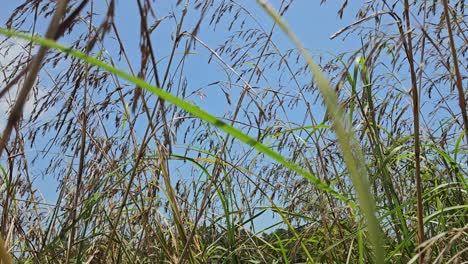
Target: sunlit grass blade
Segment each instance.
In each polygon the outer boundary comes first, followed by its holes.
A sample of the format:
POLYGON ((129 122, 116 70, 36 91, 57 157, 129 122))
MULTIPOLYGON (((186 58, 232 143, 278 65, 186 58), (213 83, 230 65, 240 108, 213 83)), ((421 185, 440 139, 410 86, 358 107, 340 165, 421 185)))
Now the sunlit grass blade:
POLYGON ((241 141, 255 148, 256 150, 277 161, 286 167, 304 177, 324 191, 329 193, 340 200, 352 206, 353 202, 327 185, 315 176, 306 171, 296 164, 287 160, 284 156, 273 150, 267 146, 259 142, 237 129, 205 111, 198 107, 163 90, 140 79, 128 73, 118 69, 100 60, 85 54, 81 52, 62 45, 54 41, 37 36, 33 36, 15 31, 0 28, 0 34, 11 37, 15 37, 31 41, 38 44, 64 52, 85 62, 103 69, 153 93, 166 101, 175 105, 210 124, 215 126, 241 141))
POLYGON ((381 231, 379 223, 376 217, 375 201, 371 193, 365 164, 360 147, 357 143, 351 128, 345 126, 345 118, 343 110, 339 105, 336 93, 332 90, 328 81, 318 65, 314 61, 309 53, 298 39, 289 28, 278 13, 264 0, 256 0, 286 34, 298 49, 308 65, 312 74, 313 75, 327 107, 327 111, 333 121, 333 127, 336 133, 343 155, 347 167, 358 196, 360 206, 366 218, 369 236, 375 250, 375 258, 378 262, 384 259, 383 242, 381 236, 381 231))

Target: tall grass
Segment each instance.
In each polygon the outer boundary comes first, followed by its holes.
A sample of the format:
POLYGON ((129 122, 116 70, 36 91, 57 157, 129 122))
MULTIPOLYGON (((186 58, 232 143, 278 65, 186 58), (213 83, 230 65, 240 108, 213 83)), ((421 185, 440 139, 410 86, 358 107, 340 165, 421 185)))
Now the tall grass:
POLYGON ((367 172, 365 169, 366 165, 360 147, 356 141, 353 130, 348 126, 346 128, 346 121, 343 109, 339 106, 337 96, 330 86, 329 82, 297 37, 292 32, 282 19, 280 15, 265 1, 260 0, 258 1, 267 12, 287 35, 299 50, 304 57, 323 97, 328 113, 333 121, 333 127, 336 133, 343 154, 343 158, 350 174, 359 199, 359 203, 369 226, 369 237, 375 249, 375 261, 382 261, 384 257, 383 245, 380 232, 380 227, 377 219, 374 198, 370 191, 367 172))
MULTIPOLYGON (((102 15, 97 15, 102 3, 84 0, 60 2, 67 12, 59 22, 51 22, 58 29, 44 38, 36 34, 35 25, 56 6, 51 3, 25 4, 18 7, 0 34, 28 41, 29 53, 2 68, 7 86, 0 88, 0 99, 13 92, 26 74, 43 64, 38 84, 26 85, 34 104, 33 113, 11 112, 25 117, 10 120, 11 137, 3 135, 5 159, 2 163, 2 238, 0 245, 0 259, 5 262, 61 263, 312 263, 455 262, 467 259, 467 188, 466 113, 463 108, 463 46, 457 40, 463 36, 464 22, 459 18, 460 6, 443 0, 440 6, 406 1, 390 6, 384 1, 363 3, 355 21, 331 37, 357 33, 363 37, 362 46, 351 53, 317 56, 318 64, 281 17, 296 6, 292 1, 281 1, 277 10, 266 1, 257 1, 274 25, 265 30, 260 14, 236 2, 186 1, 165 17, 154 18, 152 1, 136 0, 140 20, 139 58, 130 50, 114 12, 119 6, 113 1, 107 2, 102 15), (190 60, 206 59, 206 71, 215 64, 223 75, 213 83, 209 78, 201 89, 190 82, 190 60), (55 204, 50 204, 38 195, 33 174, 36 168, 46 175, 55 175, 59 182, 55 204), (219 29, 225 23, 229 35, 218 48, 204 41, 207 27, 219 29), (159 27, 173 28, 172 37, 167 38, 167 54, 160 54, 154 41, 159 27), (279 28, 296 47, 283 52, 274 40, 279 28), (215 112, 205 104, 225 100, 226 104, 215 112), (44 60, 32 54, 34 44, 39 44, 44 60), (38 89, 40 83, 53 86, 44 96, 38 89), (67 46, 58 43, 61 37, 78 39, 67 46), (109 41, 116 41, 118 49, 107 49, 109 41), (53 113, 47 122, 39 120, 49 112, 53 113), (20 33, 30 22, 34 30, 20 33), (456 90, 442 89, 449 82, 456 90), (438 19, 446 24, 433 28, 438 19), (101 18, 101 24, 94 26, 96 18, 101 18), (76 38, 70 32, 84 34, 76 38), (449 27, 445 38, 443 26, 449 27), (426 110, 436 100, 435 108, 426 110), (27 149, 35 146, 34 155, 27 149)), ((31 100, 19 93, 16 102, 31 100)), ((346 14, 346 0, 337 15, 346 14)))

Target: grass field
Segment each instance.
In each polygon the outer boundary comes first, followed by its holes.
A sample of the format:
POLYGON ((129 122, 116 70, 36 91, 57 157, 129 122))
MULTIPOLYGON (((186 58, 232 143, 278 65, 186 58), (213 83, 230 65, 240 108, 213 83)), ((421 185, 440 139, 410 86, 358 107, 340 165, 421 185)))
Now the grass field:
POLYGON ((85 1, 43 1, 18 3, 0 30, 1 81, 0 88, 0 110, 5 110, 5 121, 0 143, 1 223, 0 260, 4 263, 462 263, 468 260, 468 176, 468 150, 466 28, 464 1, 371 1, 360 4, 343 1, 336 11, 338 19, 351 9, 358 10, 350 24, 331 35, 332 40, 360 40, 360 48, 324 54, 312 53, 288 24, 287 15, 300 14, 294 1, 259 1, 255 4, 232 1, 174 1, 166 14, 160 1, 140 0, 130 3, 85 1), (139 17, 117 17, 123 5, 131 6, 139 17), (126 19, 136 19, 139 28, 134 30, 125 27, 126 19), (221 44, 217 46, 211 34, 217 34, 221 44), (125 37, 132 32, 138 40, 125 37))

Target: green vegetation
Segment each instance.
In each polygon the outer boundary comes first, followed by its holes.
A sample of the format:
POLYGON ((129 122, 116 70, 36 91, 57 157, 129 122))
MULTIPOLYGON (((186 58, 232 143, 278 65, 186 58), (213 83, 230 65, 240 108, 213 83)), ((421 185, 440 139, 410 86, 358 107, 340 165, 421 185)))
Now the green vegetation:
MULTIPOLYGON (((17 7, 0 34, 10 38, 0 43, 0 51, 6 58, 15 46, 9 44, 12 39, 25 44, 22 53, 1 66, 4 77, 0 92, 0 103, 8 105, 9 113, 0 144, 2 182, 0 260, 7 263, 92 263, 441 263, 468 260, 467 212, 468 128, 466 101, 467 89, 462 86, 466 73, 464 2, 419 3, 376 1, 362 4, 353 23, 338 31, 332 38, 355 33, 362 38, 359 50, 314 59, 283 18, 296 3, 282 0, 277 10, 267 1, 258 0, 257 6, 273 24, 269 32, 244 5, 231 1, 188 1, 176 4, 175 9, 158 20, 152 10, 156 4, 148 0, 137 0, 135 4, 140 16, 140 58, 135 58, 137 51, 129 52, 115 13, 118 8, 113 0, 102 3, 85 0, 24 4, 17 7), (202 60, 226 76, 191 88, 189 84, 192 59, 202 60), (54 176, 58 183, 56 203, 50 204, 37 192, 35 171, 54 176), (219 27, 224 24, 229 25, 223 46, 211 47, 200 35, 205 27, 219 27), (170 52, 160 53, 154 37, 165 22, 173 30, 166 42, 170 52), (281 30, 295 47, 283 52, 272 39, 281 30), (36 25, 53 14, 44 39, 36 33, 36 25), (210 100, 226 100, 225 108, 214 110, 208 107, 210 100), (70 46, 60 44, 60 38, 75 39, 70 46), (141 65, 139 71, 134 70, 134 59, 141 65), (103 21, 97 26, 93 25, 98 18, 103 21)), ((346 0, 337 12, 341 18, 348 7, 346 0)))

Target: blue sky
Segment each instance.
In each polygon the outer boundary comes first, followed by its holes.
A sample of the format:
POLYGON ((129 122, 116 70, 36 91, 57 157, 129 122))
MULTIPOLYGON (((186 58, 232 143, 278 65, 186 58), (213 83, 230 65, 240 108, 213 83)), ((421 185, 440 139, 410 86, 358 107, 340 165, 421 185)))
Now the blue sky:
MULTIPOLYGON (((344 26, 353 21, 353 16, 359 5, 349 4, 343 19, 339 19, 336 13, 340 6, 339 1, 328 1, 325 5, 320 5, 320 1, 295 0, 284 18, 312 54, 324 54, 329 53, 336 54, 340 52, 353 51, 359 48, 359 39, 349 38, 345 41, 340 39, 330 40, 329 36, 344 26)), ((125 42, 126 47, 129 52, 131 61, 136 71, 140 65, 138 60, 139 52, 139 27, 138 12, 133 1, 117 1, 116 16, 116 23, 125 42), (135 52, 135 57, 132 57, 132 52, 135 52)), ((209 83, 210 77, 213 81, 218 80, 218 72, 210 72, 196 62, 188 65, 192 82, 196 82, 192 85, 202 85, 209 83)), ((198 37, 211 47, 217 47, 228 35, 226 30, 221 28, 215 31, 208 27, 202 28, 198 37)), ((266 30, 270 30, 272 24, 271 20, 255 1, 242 1, 246 8, 253 14, 266 30)), ((0 11, 0 24, 4 25, 9 15, 19 2, 13 1, 3 1, 0 11)), ((177 8, 175 1, 161 1, 156 9, 156 15, 162 16, 177 8)), ((164 56, 168 56, 172 44, 167 41, 160 41, 155 37, 153 41, 156 52, 164 56)), ((293 47, 291 43, 278 29, 273 37, 276 44, 281 48, 285 50, 293 47)), ((167 37, 172 32, 173 28, 163 26, 157 31, 156 36, 167 37)), ((46 24, 41 22, 37 26, 37 32, 44 32, 46 24)), ((186 19, 195 23, 198 16, 189 14, 186 19)), ((206 64, 206 56, 200 56, 200 63, 206 64)), ((95 5, 97 10, 104 12, 104 6, 95 5)), ((112 50, 112 45, 117 45, 110 42, 107 48, 112 50)), ((62 38, 60 42, 66 44, 68 40, 62 38)), ((204 49, 197 49, 202 55, 204 49)), ((128 69, 124 63, 120 67, 128 69)), ((100 20, 96 19, 94 23, 98 24, 100 20)), ((280 1, 272 1, 273 5, 280 1)), ((217 105, 210 104, 208 107, 217 105)), ((222 23, 218 28, 223 27, 222 23)))
MULTIPOLYGON (((344 17, 341 21, 336 13, 340 6, 339 1, 333 1, 321 6, 318 1, 302 0, 295 0, 284 18, 307 48, 314 54, 325 55, 329 53, 336 54, 341 52, 354 51, 360 47, 360 40, 353 38, 349 38, 345 41, 340 39, 330 40, 329 36, 344 26, 352 22, 358 5, 350 3, 344 17)), ((117 4, 115 23, 121 30, 121 35, 135 71, 139 70, 139 16, 134 1, 127 1, 119 0, 117 4)), ((199 45, 194 54, 186 65, 186 70, 192 90, 205 86, 224 77, 223 65, 216 63, 206 64, 209 53, 199 45)), ((215 89, 204 89, 207 99, 199 100, 196 95, 192 95, 193 100, 202 108, 215 115, 226 106, 224 95, 215 89)), ((227 22, 219 24, 217 29, 203 25, 198 37, 211 47, 217 47, 224 41, 229 34, 226 29, 228 25, 227 22)), ((170 53, 172 43, 166 41, 173 30, 173 23, 162 24, 151 40, 160 59, 170 53)), ((50 176, 37 173, 36 186, 44 195, 46 201, 53 203, 57 196, 56 189, 57 183, 50 176)), ((248 11, 255 15, 260 24, 269 32, 273 22, 254 1, 242 1, 248 11)), ((162 16, 172 10, 177 10, 176 1, 160 1, 161 5, 156 8, 156 16, 162 16)), ((283 51, 293 48, 292 43, 281 33, 277 30, 273 37, 274 41, 283 51)), ((0 12, 0 24, 4 25, 6 18, 18 2, 4 0, 0 12)), ((109 39, 106 43, 106 48, 112 53, 116 45, 115 40, 109 39)), ((197 15, 187 15, 188 25, 196 23, 197 15)), ((43 33, 47 24, 38 24, 38 31, 43 33)), ((36 168, 32 168, 33 172, 42 170, 39 162, 36 168)), ((300 114, 290 116, 298 118, 297 123, 301 122, 302 118, 300 114)), ((104 7, 97 4, 96 10, 102 12, 104 7)), ((122 62, 119 67, 128 70, 127 66, 122 62)), ((68 43, 66 38, 59 41, 62 43, 68 43)), ((272 1, 274 5, 280 1, 272 1)), ((96 19, 96 26, 100 21, 96 19)), ((273 77, 276 73, 270 73, 273 77)), ((166 61, 162 60, 163 66, 166 61)), ((191 29, 187 25, 187 30, 191 29)))

